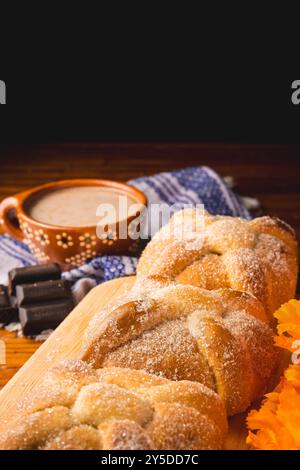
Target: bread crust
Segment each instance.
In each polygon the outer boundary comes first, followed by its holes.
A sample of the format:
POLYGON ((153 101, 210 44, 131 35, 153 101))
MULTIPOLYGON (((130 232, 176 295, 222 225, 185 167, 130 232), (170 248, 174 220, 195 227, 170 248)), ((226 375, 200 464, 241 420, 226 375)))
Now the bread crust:
POLYGON ((196 209, 189 209, 177 213, 171 218, 170 222, 155 235, 142 254, 137 267, 137 276, 141 283, 145 277, 194 285, 207 289, 230 288, 251 293, 262 302, 268 315, 270 321, 275 310, 295 295, 298 269, 297 264, 297 243, 294 230, 286 223, 277 218, 261 217, 250 221, 235 217, 225 216, 213 216, 206 212, 203 217, 202 222, 193 233, 192 238, 185 226, 189 227, 196 223, 198 213, 196 209))
POLYGON ((108 368, 96 370, 82 361, 63 361, 50 370, 45 376, 42 383, 20 408, 17 416, 0 429, 0 450, 32 449, 51 450, 102 450, 192 449, 222 449, 227 432, 227 421, 224 405, 218 395, 200 383, 184 381, 174 382, 139 371, 119 368, 108 368))
POLYGON ((217 392, 224 401, 229 416, 247 409, 252 401, 264 393, 278 362, 279 354, 278 349, 274 347, 273 333, 267 322, 267 316, 261 303, 251 294, 225 289, 209 291, 193 286, 171 283, 167 285, 149 281, 141 287, 137 285, 122 303, 110 310, 102 311, 92 319, 85 333, 83 344, 82 358, 95 367, 109 367, 114 366, 145 370, 172 380, 196 380, 217 392))
POLYGON ((181 450, 222 449, 228 428, 226 416, 244 411, 253 401, 267 391, 279 362, 279 351, 273 344, 272 313, 283 303, 294 296, 297 277, 297 244, 293 230, 282 220, 263 217, 249 221, 233 217, 215 216, 205 213, 202 227, 193 230, 196 214, 194 209, 184 211, 188 227, 182 227, 182 213, 177 213, 147 246, 138 264, 136 283, 132 291, 98 313, 90 322, 84 336, 82 350, 82 361, 63 361, 47 372, 41 385, 19 406, 18 415, 0 428, 0 449, 108 449, 112 450, 167 449, 181 450), (182 228, 184 236, 180 239, 173 234, 182 228))

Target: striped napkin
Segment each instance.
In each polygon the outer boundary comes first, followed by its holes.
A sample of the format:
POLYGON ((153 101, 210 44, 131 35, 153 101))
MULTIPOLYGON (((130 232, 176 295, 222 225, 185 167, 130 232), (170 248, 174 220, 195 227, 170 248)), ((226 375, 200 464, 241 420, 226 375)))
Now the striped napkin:
MULTIPOLYGON (((203 166, 201 167, 191 167, 175 171, 159 173, 153 176, 145 176, 127 182, 145 193, 149 203, 157 203, 178 204, 178 208, 183 204, 204 204, 205 209, 214 214, 237 216, 250 219, 250 214, 242 199, 231 190, 227 180, 222 178, 209 167, 203 166)), ((136 274, 137 256, 99 256, 76 269, 63 273, 63 277, 73 282, 73 291, 76 301, 80 301, 89 290, 97 284, 119 277, 136 274)), ((7 284, 7 272, 15 267, 37 264, 37 260, 33 256, 26 245, 6 235, 0 235, 0 283, 7 284)))

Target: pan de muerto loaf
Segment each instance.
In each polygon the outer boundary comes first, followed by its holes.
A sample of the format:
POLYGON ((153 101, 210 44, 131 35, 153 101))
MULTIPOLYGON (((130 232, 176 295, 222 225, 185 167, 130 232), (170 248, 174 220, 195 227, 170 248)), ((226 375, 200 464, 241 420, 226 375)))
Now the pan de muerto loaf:
POLYGON ((224 406, 219 396, 202 384, 187 381, 175 382, 139 371, 117 368, 94 370, 83 361, 64 361, 53 368, 47 373, 41 386, 24 402, 17 418, 6 424, 0 435, 0 449, 85 450, 101 449, 114 450, 165 449, 189 449, 193 450, 204 449, 222 449, 227 431, 227 421, 224 406))
POLYGON ((82 358, 96 367, 106 367, 117 366, 143 370, 174 380, 188 380, 197 381, 217 392, 224 401, 229 415, 244 411, 253 400, 263 394, 277 364, 278 352, 274 346, 272 329, 268 326, 265 311, 261 303, 251 294, 225 289, 210 291, 193 286, 176 284, 163 286, 148 280, 142 288, 138 285, 116 304, 103 310, 93 317, 85 333, 82 358))
POLYGON ((263 303, 270 320, 275 310, 295 295, 297 275, 297 244, 293 229, 286 223, 276 218, 262 217, 250 220, 226 216, 213 216, 206 212, 202 214, 195 209, 189 209, 175 213, 170 220, 153 238, 144 251, 139 261, 137 269, 137 275, 140 280, 145 276, 155 277, 162 280, 171 280, 186 284, 190 284, 208 289, 229 288, 250 293, 256 296, 263 303))

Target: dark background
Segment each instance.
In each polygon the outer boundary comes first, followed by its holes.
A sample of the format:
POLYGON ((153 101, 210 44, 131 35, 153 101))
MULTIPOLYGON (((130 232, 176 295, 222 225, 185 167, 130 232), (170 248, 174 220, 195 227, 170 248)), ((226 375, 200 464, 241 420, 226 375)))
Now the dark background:
POLYGON ((0 143, 43 143, 92 141, 97 142, 208 142, 253 143, 300 143, 300 105, 296 106, 291 103, 291 83, 300 76, 287 74, 284 78, 272 75, 250 76, 246 74, 207 75, 198 73, 185 76, 174 76, 170 73, 160 74, 142 74, 138 76, 125 70, 105 72, 100 69, 97 74, 93 71, 82 76, 69 74, 37 77, 25 75, 21 78, 1 76, 7 86, 7 104, 0 107, 0 143))
MULTIPOLYGON (((228 46, 222 49, 209 47, 207 41, 195 43, 193 50, 183 42, 167 49, 163 43, 155 47, 153 43, 139 51, 119 41, 116 48, 104 51, 100 47, 97 54, 91 57, 88 49, 78 49, 73 45, 58 56, 51 50, 43 50, 32 64, 27 55, 18 53, 17 70, 6 67, 7 74, 0 76, 7 83, 7 104, 0 107, 0 199, 49 181, 72 178, 102 178, 124 181, 141 176, 188 166, 209 165, 222 176, 230 175, 236 180, 236 192, 260 199, 263 212, 286 219, 300 234, 300 107, 291 104, 292 82, 300 77, 298 70, 288 66, 296 62, 287 60, 289 47, 271 45, 277 56, 272 60, 269 50, 260 45, 261 55, 252 46, 233 51, 228 46)), ((240 41, 236 36, 234 46, 240 41)), ((134 46, 139 42, 136 36, 134 46)))
MULTIPOLYGON (((19 38, 18 44, 5 55, 5 46, 1 60, 0 79, 5 80, 7 88, 7 104, 0 107, 0 198, 46 182, 64 178, 95 177, 125 181, 142 175, 195 165, 209 165, 223 176, 230 175, 236 179, 238 192, 259 198, 267 212, 284 218, 300 231, 300 106, 291 104, 292 82, 300 78, 298 63, 297 37, 290 37, 288 33, 298 30, 292 20, 297 18, 296 12, 289 11, 286 19, 280 7, 278 21, 269 13, 263 18, 261 9, 252 23, 246 24, 245 17, 250 21, 249 8, 242 6, 242 22, 233 15, 234 27, 224 20, 219 8, 212 14, 213 24, 205 31, 206 16, 180 12, 180 21, 158 15, 150 25, 131 17, 134 28, 120 14, 107 17, 94 16, 98 26, 92 28, 91 14, 84 30, 75 27, 75 34, 67 33, 63 21, 64 41, 58 39, 56 20, 46 41, 39 40, 45 23, 38 23, 39 34, 28 42, 28 32, 19 38)), ((6 44, 11 41, 12 34, 6 38, 6 44)))
POLYGON ((299 15, 297 9, 274 4, 264 11, 262 3, 257 9, 252 3, 235 5, 211 3, 207 11, 202 4, 194 9, 189 5, 173 4, 165 9, 148 5, 144 12, 139 4, 122 4, 96 8, 71 5, 65 11, 61 4, 59 9, 35 6, 34 13, 30 13, 29 6, 20 4, 13 14, 11 24, 3 6, 0 36, 0 78, 7 83, 7 105, 0 107, 0 144, 78 142, 167 142, 292 144, 300 142, 300 105, 294 106, 291 101, 291 83, 300 78, 299 63, 299 15))

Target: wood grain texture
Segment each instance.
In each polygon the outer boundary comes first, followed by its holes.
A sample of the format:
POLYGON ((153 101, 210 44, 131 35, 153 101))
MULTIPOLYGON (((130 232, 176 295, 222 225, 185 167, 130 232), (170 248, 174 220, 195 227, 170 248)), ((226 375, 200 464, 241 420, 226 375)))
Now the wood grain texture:
MULTIPOLYGON (((265 213, 281 217, 294 227, 300 240, 300 145, 194 144, 121 144, 73 143, 68 144, 34 145, 19 146, 0 146, 0 199, 40 184, 65 178, 105 178, 123 181, 145 175, 187 166, 202 165, 209 165, 223 176, 232 175, 237 183, 236 190, 241 194, 258 198, 261 202, 265 213)), ((0 339, 5 341, 7 352, 7 366, 0 366, 0 388, 9 380, 37 348, 39 344, 30 340, 19 338, 0 329, 0 339)))
POLYGON ((6 363, 5 365, 0 365, 0 389, 9 381, 18 370, 32 355, 39 347, 41 343, 30 339, 24 338, 17 338, 15 333, 8 332, 0 328, 0 340, 4 342, 5 347, 6 363))
POLYGON ((107 302, 117 297, 131 288, 134 278, 129 277, 113 280, 94 288, 72 312, 68 316, 53 333, 36 351, 0 392, 0 423, 7 416, 11 416, 15 411, 18 403, 32 388, 38 385, 42 376, 47 369, 60 360, 71 358, 80 358, 81 340, 84 331, 91 317, 107 304, 107 302))
MULTIPOLYGON (((109 302, 114 300, 132 287, 135 277, 128 277, 110 281, 99 286, 93 289, 54 332, 49 338, 35 353, 15 375, 0 392, 0 430, 11 417, 17 413, 17 406, 21 399, 35 387, 39 384, 46 370, 61 359, 81 359, 81 341, 83 333, 91 317, 95 314, 109 302)), ((241 450, 246 449, 245 440, 247 433, 245 423, 245 417, 248 413, 243 413, 230 418, 230 428, 226 446, 227 449, 237 449, 241 450)))

